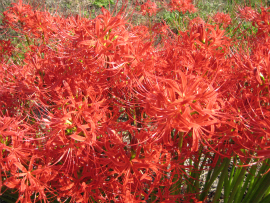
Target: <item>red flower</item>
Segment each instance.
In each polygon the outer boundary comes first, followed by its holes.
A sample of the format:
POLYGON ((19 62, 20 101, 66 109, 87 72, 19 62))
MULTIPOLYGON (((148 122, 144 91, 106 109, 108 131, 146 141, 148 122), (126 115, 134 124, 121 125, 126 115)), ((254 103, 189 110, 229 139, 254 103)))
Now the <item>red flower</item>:
POLYGON ((13 45, 12 45, 10 40, 4 41, 6 40, 0 40, 0 61, 4 60, 5 56, 9 58, 11 55, 14 48, 13 45))
POLYGON ((197 33, 198 33, 199 39, 201 42, 205 43, 206 36, 205 23, 200 17, 196 17, 198 18, 195 18, 189 22, 189 27, 192 32, 197 33))
POLYGON ((216 23, 220 25, 224 28, 228 27, 229 24, 231 24, 231 19, 230 15, 220 12, 219 12, 215 14, 213 18, 215 22, 216 23))
POLYGON ((146 15, 147 12, 149 15, 150 16, 154 15, 152 14, 156 15, 158 8, 157 10, 157 6, 156 3, 152 2, 148 0, 146 3, 141 6, 141 11, 143 15, 146 15))
POLYGON ((248 21, 252 21, 253 19, 257 17, 258 13, 250 7, 246 7, 242 8, 238 7, 240 8, 238 9, 240 13, 240 18, 242 18, 248 21))
POLYGON ((196 11, 197 9, 193 5, 191 0, 171 0, 170 5, 169 3, 170 9, 170 11, 178 10, 179 12, 186 13, 187 11, 191 13, 197 12, 196 11))

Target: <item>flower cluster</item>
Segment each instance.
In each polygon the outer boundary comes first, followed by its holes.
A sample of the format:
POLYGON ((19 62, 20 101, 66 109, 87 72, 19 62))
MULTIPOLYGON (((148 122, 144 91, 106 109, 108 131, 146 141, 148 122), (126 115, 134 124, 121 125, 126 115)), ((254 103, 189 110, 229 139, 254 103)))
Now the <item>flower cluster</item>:
POLYGON ((157 10, 157 6, 155 2, 151 2, 150 0, 146 0, 148 1, 142 5, 141 4, 141 9, 142 15, 144 15, 148 14, 149 16, 156 15, 158 8, 157 10))
POLYGON ((246 7, 248 6, 242 8, 240 7, 238 8, 239 12, 239 17, 244 19, 248 21, 252 21, 258 14, 253 8, 249 7, 246 7))
MULTIPOLYGON (((248 47, 243 46, 237 39, 230 39, 218 25, 212 25, 198 18, 192 20, 188 29, 184 31, 179 30, 179 35, 170 35, 170 29, 163 23, 155 24, 150 28, 140 25, 131 27, 123 12, 126 5, 115 15, 103 8, 102 13, 93 19, 76 16, 65 17, 34 10, 20 1, 5 11, 3 21, 6 29, 13 29, 21 37, 24 50, 19 56, 10 41, 0 41, 1 60, 0 67, 0 189, 19 193, 17 202, 41 202, 66 201, 84 203, 91 201, 104 202, 204 202, 207 197, 199 194, 198 173, 216 166, 223 158, 238 156, 247 166, 251 157, 261 161, 269 158, 270 112, 269 96, 270 59, 269 13, 264 10, 254 18, 253 23, 259 31, 251 37, 247 36, 248 47), (235 52, 233 40, 241 44, 235 52), (201 162, 202 156, 206 160, 201 162)), ((171 9, 183 12, 195 11, 190 1, 171 1, 171 9)), ((156 5, 148 0, 141 9, 150 15, 155 13, 156 5)))
POLYGON ((196 12, 196 8, 195 7, 192 3, 192 0, 171 0, 169 4, 169 10, 172 11, 176 10, 183 13, 189 12, 192 13, 196 12))
POLYGON ((219 12, 215 14, 213 18, 215 23, 220 25, 224 28, 228 27, 231 23, 231 16, 230 18, 229 14, 221 13, 223 12, 219 12))

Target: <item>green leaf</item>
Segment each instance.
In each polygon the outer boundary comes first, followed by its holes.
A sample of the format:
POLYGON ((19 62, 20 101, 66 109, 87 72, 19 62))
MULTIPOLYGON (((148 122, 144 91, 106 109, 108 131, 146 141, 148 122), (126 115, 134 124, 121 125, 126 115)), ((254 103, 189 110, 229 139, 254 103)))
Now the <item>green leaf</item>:
POLYGON ((99 7, 105 7, 109 5, 110 4, 114 4, 114 1, 112 0, 95 0, 93 4, 99 7))

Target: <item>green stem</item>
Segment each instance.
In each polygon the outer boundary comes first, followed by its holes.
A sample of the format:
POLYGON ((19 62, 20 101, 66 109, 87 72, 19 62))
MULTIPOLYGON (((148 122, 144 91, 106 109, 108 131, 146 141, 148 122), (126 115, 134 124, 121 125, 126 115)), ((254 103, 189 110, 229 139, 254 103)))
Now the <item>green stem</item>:
POLYGON ((258 188, 254 194, 250 201, 250 203, 258 203, 262 198, 265 192, 269 189, 270 185, 270 173, 268 172, 258 188))
POLYGON ((230 178, 227 173, 227 175, 224 182, 225 187, 224 188, 224 203, 227 203, 229 199, 229 195, 231 190, 233 180, 235 169, 235 159, 234 157, 234 162, 230 171, 230 178))
POLYGON ((244 185, 241 190, 237 195, 235 203, 236 202, 241 202, 242 199, 244 195, 248 188, 248 184, 252 182, 254 182, 255 175, 254 177, 254 175, 256 171, 256 167, 257 169, 256 165, 253 165, 250 170, 249 173, 246 178, 245 181, 244 185))
POLYGON ((29 37, 25 34, 26 39, 28 46, 30 46, 30 42, 29 37))
POLYGON ((209 181, 205 180, 207 181, 203 191, 200 196, 200 200, 203 201, 207 195, 209 190, 211 186, 218 176, 218 175, 223 168, 225 164, 225 160, 221 165, 222 166, 219 166, 221 159, 219 158, 217 163, 215 167, 210 180, 209 181))
POLYGON ((202 149, 200 148, 198 157, 195 161, 194 159, 194 166, 192 174, 191 172, 191 177, 189 182, 192 184, 190 184, 191 186, 189 191, 192 193, 197 193, 198 195, 199 191, 199 179, 201 170, 199 170, 199 164, 202 153, 202 149))
POLYGON ((180 132, 179 135, 180 136, 179 139, 178 145, 180 153, 181 153, 183 142, 183 138, 184 132, 180 132))
MULTIPOLYGON (((261 177, 261 173, 262 175, 265 171, 266 172, 267 167, 269 163, 269 158, 261 167, 259 171, 257 176, 252 179, 249 185, 249 188, 246 196, 243 201, 244 202, 249 202, 251 198, 255 195, 255 191, 257 191, 257 188, 258 190, 262 182, 265 177, 261 177)), ((255 175, 255 170, 254 173, 255 175)))
POLYGON ((4 202, 9 203, 14 203, 15 200, 14 199, 12 200, 9 198, 2 196, 1 195, 0 200, 6 201, 4 202))
POLYGON ((224 203, 227 203, 229 197, 230 187, 228 174, 228 170, 226 174, 225 172, 224 187, 224 203))
POLYGON ((220 176, 218 184, 215 195, 214 196, 212 203, 214 203, 218 202, 218 201, 220 197, 222 188, 224 183, 224 178, 225 180, 226 175, 228 172, 228 168, 230 161, 230 159, 226 158, 225 160, 225 164, 223 168, 221 176, 220 176))
POLYGON ((238 192, 239 187, 241 184, 245 176, 246 172, 246 168, 242 168, 240 173, 234 186, 232 192, 228 201, 228 203, 232 203, 234 201, 234 197, 235 197, 237 190, 238 192))
POLYGON ((269 203, 270 201, 270 194, 267 195, 267 196, 262 199, 259 203, 269 203))

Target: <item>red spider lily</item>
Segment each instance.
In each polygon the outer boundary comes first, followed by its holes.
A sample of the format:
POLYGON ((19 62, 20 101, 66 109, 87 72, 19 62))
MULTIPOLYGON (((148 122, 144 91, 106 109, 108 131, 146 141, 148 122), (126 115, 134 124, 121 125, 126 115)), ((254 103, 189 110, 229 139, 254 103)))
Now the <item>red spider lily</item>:
MULTIPOLYGON (((203 84, 202 80, 196 79, 191 76, 187 78, 183 73, 179 72, 179 76, 181 79, 181 83, 172 82, 168 80, 164 85, 167 83, 166 88, 161 86, 159 90, 157 89, 152 92, 154 93, 147 93, 144 97, 148 99, 147 103, 151 103, 151 106, 147 106, 145 107, 147 115, 156 115, 159 125, 158 129, 162 135, 164 144, 170 145, 170 140, 168 132, 172 128, 176 129, 181 132, 186 132, 193 131, 193 141, 191 149, 196 151, 198 148, 198 143, 201 138, 202 140, 202 132, 200 128, 205 125, 212 125, 216 122, 218 122, 215 117, 214 108, 213 110, 214 103, 210 103, 214 100, 216 93, 212 90, 212 88, 205 84, 203 84), (205 102, 211 106, 209 111, 207 106, 203 107, 200 105, 205 102), (209 89, 209 92, 207 93, 206 89, 209 89), (189 84, 194 84, 191 86, 187 85, 189 84)), ((164 82, 160 82, 161 85, 164 82)))
POLYGON ((201 25, 198 25, 198 32, 200 35, 199 36, 199 40, 205 44, 206 40, 206 32, 205 28, 203 24, 199 24, 201 25))
MULTIPOLYGON (((5 13, 4 23, 29 38, 24 60, 19 63, 3 60, 0 66, 0 150, 1 179, 0 185, 17 190, 20 195, 19 201, 49 201, 57 196, 58 201, 88 202, 89 198, 103 202, 142 202, 154 197, 156 202, 184 202, 197 201, 196 194, 186 194, 184 183, 196 187, 190 173, 200 173, 204 166, 214 167, 220 155, 226 157, 237 154, 244 160, 249 157, 262 159, 267 158, 269 127, 269 55, 269 40, 267 34, 255 35, 249 43, 251 49, 239 48, 239 53, 234 53, 229 39, 219 27, 210 25, 198 18, 190 22, 189 30, 169 37, 166 25, 156 24, 150 29, 144 26, 130 26, 124 17, 124 5, 120 13, 114 15, 102 8, 102 14, 92 20, 79 17, 65 18, 45 12, 34 12, 20 1, 5 13), (212 164, 203 163, 201 170, 186 163, 187 159, 198 164, 200 153, 207 157, 212 153, 216 154, 212 164), (161 42, 157 50, 153 45, 153 39, 161 34, 161 42), (183 180, 183 185, 175 188, 176 183, 183 180)), ((171 1, 171 7, 182 12, 195 9, 190 2, 171 1)), ((263 13, 255 22, 266 34, 268 18, 267 13, 263 13), (265 23, 259 23, 259 19, 263 19, 265 23)), ((148 11, 146 6, 145 11, 151 15, 156 13, 156 9, 148 11)))
POLYGON ((231 19, 229 15, 230 14, 221 13, 223 12, 220 12, 216 13, 213 17, 213 18, 215 22, 216 23, 223 27, 224 28, 228 27, 231 23, 231 19))
POLYGON ((41 165, 38 166, 34 163, 36 161, 34 160, 39 160, 40 164, 41 164, 40 159, 43 159, 40 157, 36 157, 32 156, 29 163, 29 167, 28 170, 20 163, 15 160, 12 161, 15 167, 14 170, 16 167, 18 172, 18 170, 22 171, 19 173, 12 170, 11 173, 11 177, 9 178, 5 181, 5 185, 9 187, 10 188, 19 188, 19 194, 22 194, 17 201, 17 202, 22 201, 20 202, 27 201, 31 201, 31 195, 32 197, 34 190, 35 192, 35 201, 40 200, 42 200, 46 202, 47 198, 44 190, 50 190, 48 186, 45 186, 47 182, 53 179, 53 177, 57 174, 52 174, 52 169, 51 171, 48 167, 47 169, 41 168, 41 165))
MULTIPOLYGON (((9 10, 8 10, 3 13, 4 15, 4 21, 7 27, 8 26, 9 26, 16 31, 20 33, 28 33, 31 28, 31 34, 33 34, 40 38, 43 38, 43 41, 46 37, 48 32, 53 32, 53 30, 55 26, 52 26, 52 22, 47 22, 53 19, 50 16, 47 12, 32 11, 31 7, 28 5, 23 4, 21 0, 20 0, 18 4, 13 4, 13 7, 10 7, 9 10)), ((29 36, 26 35, 28 42, 29 42, 29 36)))
MULTIPOLYGON (((264 85, 268 84, 267 75, 269 75, 266 61, 263 56, 263 52, 269 47, 267 43, 263 42, 262 35, 258 36, 259 40, 256 40, 256 45, 254 42, 254 47, 252 40, 250 45, 252 48, 252 54, 246 52, 246 50, 242 50, 243 52, 235 56, 237 70, 241 76, 238 75, 236 80, 238 81, 237 93, 231 93, 236 96, 233 102, 235 106, 236 112, 239 116, 239 119, 244 122, 239 122, 238 133, 238 142, 244 145, 248 148, 259 149, 263 149, 264 145, 267 141, 264 136, 268 136, 269 132, 269 123, 266 121, 268 116, 268 105, 265 105, 265 103, 268 99, 268 95, 264 85)), ((254 40, 254 37, 250 38, 254 40)))
POLYGON ((250 7, 245 7, 243 8, 239 7, 238 10, 239 10, 239 14, 240 18, 242 18, 248 21, 251 21, 256 18, 258 14, 255 10, 250 7))
POLYGON ((189 29, 193 29, 193 25, 194 26, 201 24, 205 24, 205 22, 202 18, 198 17, 195 18, 189 21, 189 29))
POLYGON ((197 37, 198 34, 198 36, 200 41, 204 43, 205 43, 206 37, 206 33, 205 24, 206 24, 200 17, 196 17, 198 18, 195 18, 189 22, 189 26, 190 30, 191 30, 197 35, 193 37, 197 37))
POLYGON ((189 25, 191 33, 189 35, 190 40, 190 44, 193 48, 192 49, 195 47, 200 49, 204 47, 206 50, 210 51, 211 54, 217 56, 217 55, 224 56, 227 52, 230 45, 230 41, 228 37, 224 36, 225 32, 225 30, 221 30, 218 26, 215 27, 209 24, 204 22, 201 18, 196 18, 191 21, 190 21, 189 25), (192 43, 195 39, 195 43, 193 45, 192 43))
POLYGON ((172 11, 176 10, 180 12, 185 13, 188 11, 188 12, 192 13, 196 12, 197 9, 193 5, 191 0, 171 0, 169 4, 168 4, 170 12, 171 11, 172 11))
POLYGON ((14 49, 15 48, 11 45, 11 41, 10 40, 6 41, 4 40, 0 40, 0 61, 3 62, 4 62, 4 58, 6 60, 8 60, 12 53, 14 49))
POLYGON ((12 7, 10 7, 8 11, 4 12, 4 16, 6 16, 11 22, 10 21, 11 25, 13 22, 18 23, 20 21, 21 21, 23 25, 23 22, 28 15, 27 15, 30 10, 31 13, 31 7, 28 5, 23 4, 22 0, 19 0, 18 4, 14 3, 12 3, 12 7))
POLYGON ((142 5, 141 4, 141 9, 142 15, 144 15, 148 14, 149 16, 156 15, 156 14, 158 10, 157 6, 155 2, 151 2, 150 0, 146 0, 148 1, 142 5))
POLYGON ((262 38, 266 40, 268 39, 268 36, 265 36, 269 31, 270 16, 269 13, 270 8, 265 8, 261 7, 261 13, 257 13, 257 15, 253 18, 253 22, 252 24, 258 28, 258 32, 256 34, 257 39, 262 38))

